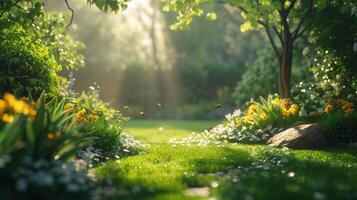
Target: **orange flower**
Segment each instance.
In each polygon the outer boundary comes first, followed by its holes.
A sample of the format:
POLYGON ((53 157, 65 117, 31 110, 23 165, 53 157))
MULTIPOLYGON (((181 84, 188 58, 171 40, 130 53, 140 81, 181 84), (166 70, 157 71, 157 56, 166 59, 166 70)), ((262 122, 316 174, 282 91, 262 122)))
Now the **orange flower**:
POLYGON ((6 123, 12 123, 14 119, 14 116, 12 115, 10 115, 6 113, 2 116, 2 121, 6 123))
POLYGON ((54 139, 55 138, 55 134, 51 133, 48 133, 47 136, 48 139, 54 139))

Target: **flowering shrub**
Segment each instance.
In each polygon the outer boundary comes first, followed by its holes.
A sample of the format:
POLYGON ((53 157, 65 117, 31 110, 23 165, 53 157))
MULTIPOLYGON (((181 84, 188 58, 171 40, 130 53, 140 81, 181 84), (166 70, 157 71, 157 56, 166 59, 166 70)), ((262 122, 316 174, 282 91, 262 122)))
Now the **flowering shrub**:
POLYGON ((341 111, 347 116, 351 115, 353 112, 353 103, 343 99, 331 99, 329 100, 328 100, 324 107, 324 112, 326 113, 330 113, 336 111, 341 111))
POLYGON ((120 112, 111 108, 109 103, 105 103, 99 99, 99 92, 95 87, 91 86, 89 92, 83 92, 78 98, 74 95, 66 97, 70 100, 63 106, 67 113, 73 113, 74 121, 78 126, 78 131, 82 133, 84 138, 95 138, 94 143, 89 149, 87 148, 81 149, 81 153, 76 154, 81 157, 85 154, 93 155, 90 162, 94 164, 110 159, 116 159, 123 156, 137 153, 145 146, 126 134, 123 134, 122 123, 126 118, 122 117, 120 112))
POLYGON ((354 110, 354 105, 353 103, 343 99, 329 99, 323 107, 323 111, 319 120, 317 121, 322 125, 323 129, 331 144, 357 142, 357 114, 354 110))
POLYGON ((229 117, 233 117, 237 125, 243 127, 247 127, 252 130, 256 130, 258 129, 265 128, 270 125, 274 127, 285 127, 291 124, 296 121, 299 117, 299 112, 300 108, 298 104, 292 103, 290 99, 281 99, 277 96, 269 95, 267 99, 260 97, 260 102, 252 102, 247 109, 243 116, 227 116, 229 117))
POLYGON ((270 95, 267 99, 261 98, 259 102, 252 102, 244 112, 237 110, 231 114, 226 115, 227 123, 218 125, 210 130, 207 130, 202 133, 194 134, 189 137, 182 140, 172 140, 171 143, 178 144, 186 143, 199 145, 220 144, 216 141, 251 143, 264 143, 272 136, 300 119, 299 115, 300 105, 292 103, 290 99, 281 99, 277 96, 270 95))
POLYGON ((35 33, 30 31, 26 31, 21 25, 14 25, 12 28, 1 31, 0 38, 0 64, 1 73, 0 74, 0 95, 4 94, 5 92, 10 91, 18 96, 27 96, 30 92, 33 97, 39 97, 44 89, 47 93, 57 95, 60 91, 60 86, 62 78, 56 74, 61 70, 61 67, 53 57, 43 41, 37 39, 35 33))
POLYGON ((110 108, 110 103, 105 103, 99 99, 99 91, 94 88, 95 87, 90 87, 90 90, 87 92, 83 92, 79 97, 75 97, 71 98, 69 102, 64 106, 65 110, 71 113, 74 113, 75 117, 75 121, 80 124, 87 122, 97 121, 99 119, 103 119, 103 120, 120 122, 126 119, 121 116, 120 111, 110 108))
MULTIPOLYGON (((56 194, 63 195, 62 192, 82 192, 91 186, 86 184, 91 182, 86 175, 86 169, 74 169, 72 162, 66 162, 74 157, 75 153, 81 148, 92 144, 91 138, 83 138, 76 130, 75 124, 72 120, 74 115, 64 111, 65 100, 52 100, 46 104, 44 95, 42 95, 36 104, 16 99, 16 97, 7 93, 0 101, 1 108, 0 135, 0 182, 1 188, 14 188, 19 192, 31 191, 37 197, 41 199, 50 197, 54 198, 56 194), (72 185, 76 182, 82 180, 84 186, 72 185), (63 178, 71 176, 69 180, 63 178), (71 164, 71 171, 69 168, 71 164)), ((16 193, 16 198, 21 196, 21 193, 16 193)), ((9 195, 12 195, 10 191, 9 195)))

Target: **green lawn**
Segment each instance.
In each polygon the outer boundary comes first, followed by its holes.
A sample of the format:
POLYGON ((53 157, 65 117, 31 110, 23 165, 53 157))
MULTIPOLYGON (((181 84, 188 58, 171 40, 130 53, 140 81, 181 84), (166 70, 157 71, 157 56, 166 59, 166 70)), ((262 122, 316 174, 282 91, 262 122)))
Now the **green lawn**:
POLYGON ((242 145, 228 144, 223 147, 172 146, 166 142, 173 137, 179 138, 187 136, 194 131, 199 131, 210 127, 219 122, 209 121, 132 121, 126 125, 128 130, 137 138, 149 144, 148 149, 142 154, 115 161, 110 161, 95 169, 97 173, 97 178, 106 182, 110 181, 114 186, 126 190, 117 199, 215 199, 314 199, 318 200, 329 199, 357 199, 357 152, 346 150, 327 150, 315 151, 309 150, 299 151, 272 149, 264 145, 242 145), (190 193, 186 188, 199 188, 193 190, 201 194, 190 193), (163 126, 164 130, 159 131, 159 127, 163 126))

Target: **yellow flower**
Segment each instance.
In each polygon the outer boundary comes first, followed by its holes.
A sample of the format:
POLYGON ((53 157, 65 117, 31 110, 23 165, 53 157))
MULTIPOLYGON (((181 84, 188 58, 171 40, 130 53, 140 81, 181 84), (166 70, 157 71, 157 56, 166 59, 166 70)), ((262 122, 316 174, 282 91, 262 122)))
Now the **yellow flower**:
POLYGON ((275 98, 273 101, 273 104, 279 106, 280 104, 280 99, 279 98, 275 98))
POLYGON ((81 110, 77 112, 76 117, 76 122, 79 123, 83 123, 85 120, 84 115, 86 111, 84 108, 82 109, 81 110))
POLYGON ((251 115, 256 111, 258 106, 254 103, 250 105, 247 110, 247 115, 251 115))
POLYGON ((284 99, 282 99, 281 104, 281 105, 283 108, 287 108, 290 102, 290 99, 288 98, 284 99))
POLYGON ((285 117, 289 117, 290 116, 290 112, 285 108, 282 108, 282 115, 285 117))
POLYGON ((67 103, 64 107, 65 110, 68 111, 72 110, 74 106, 72 103, 67 103))
POLYGON ((2 116, 2 121, 6 123, 12 123, 14 119, 14 116, 12 115, 10 115, 6 113, 2 116))
POLYGON ((328 113, 332 111, 333 109, 333 105, 331 104, 327 104, 324 109, 324 112, 328 113))
POLYGON ((77 115, 82 116, 86 113, 86 109, 83 108, 83 109, 77 112, 77 115))
POLYGON ((13 107, 12 107, 14 112, 16 113, 23 114, 23 111, 26 106, 27 108, 27 104, 25 102, 21 101, 14 101, 13 107))
POLYGON ((2 113, 6 111, 7 106, 5 101, 1 99, 0 100, 0 113, 2 113))
POLYGON ((259 119, 263 121, 266 121, 268 119, 268 115, 264 112, 263 112, 259 115, 259 119))
POLYGON ((289 109, 288 112, 293 115, 299 110, 299 106, 296 104, 292 104, 289 109))
POLYGON ((85 120, 85 118, 83 116, 77 115, 76 120, 77 124, 78 122, 79 124, 84 122, 85 120))
POLYGON ((96 115, 94 115, 90 114, 87 119, 90 121, 96 121, 99 117, 96 115))
POLYGON ((243 125, 244 120, 238 117, 235 119, 235 123, 239 126, 243 125))
POLYGON ((33 109, 29 109, 29 111, 28 115, 32 117, 35 117, 37 113, 37 111, 33 109))
POLYGON ((16 101, 16 97, 13 95, 9 93, 5 93, 3 99, 4 97, 4 99, 9 105, 13 105, 16 101))

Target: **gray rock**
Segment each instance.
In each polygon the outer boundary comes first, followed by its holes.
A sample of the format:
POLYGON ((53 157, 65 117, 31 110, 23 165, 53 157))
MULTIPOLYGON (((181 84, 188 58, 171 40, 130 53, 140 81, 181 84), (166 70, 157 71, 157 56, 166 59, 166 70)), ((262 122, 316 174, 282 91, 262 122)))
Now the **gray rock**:
POLYGON ((287 147, 293 149, 311 149, 324 148, 328 146, 327 138, 323 135, 321 127, 317 124, 304 124, 302 125, 298 125, 291 128, 285 130, 279 133, 268 140, 267 145, 275 147, 287 147))

